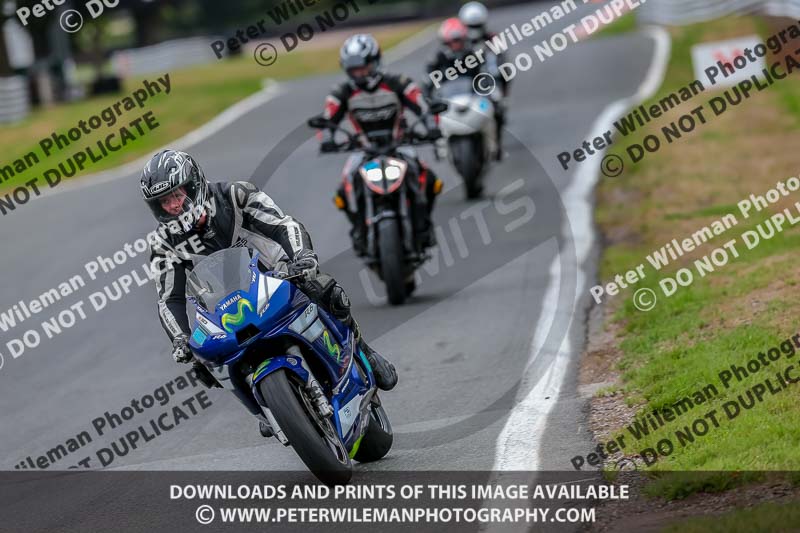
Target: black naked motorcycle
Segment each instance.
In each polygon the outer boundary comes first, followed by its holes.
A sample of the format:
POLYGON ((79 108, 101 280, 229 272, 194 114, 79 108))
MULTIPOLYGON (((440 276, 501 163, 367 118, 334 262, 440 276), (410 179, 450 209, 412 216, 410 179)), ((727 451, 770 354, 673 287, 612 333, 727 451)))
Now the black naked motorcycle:
MULTIPOLYGON (((389 302, 393 305, 402 305, 415 288, 414 273, 429 257, 419 235, 420 222, 418 211, 413 207, 418 199, 414 196, 425 192, 417 190, 413 166, 398 149, 402 146, 409 146, 433 143, 433 139, 423 139, 414 132, 421 121, 406 129, 402 138, 381 143, 363 144, 358 136, 317 115, 306 122, 314 129, 328 129, 344 133, 348 139, 331 153, 360 152, 365 156, 357 174, 363 181, 364 220, 360 222, 366 230, 366 249, 362 251, 366 263, 385 284, 389 302)), ((437 114, 447 110, 447 103, 435 102, 430 105, 430 113, 437 114)))

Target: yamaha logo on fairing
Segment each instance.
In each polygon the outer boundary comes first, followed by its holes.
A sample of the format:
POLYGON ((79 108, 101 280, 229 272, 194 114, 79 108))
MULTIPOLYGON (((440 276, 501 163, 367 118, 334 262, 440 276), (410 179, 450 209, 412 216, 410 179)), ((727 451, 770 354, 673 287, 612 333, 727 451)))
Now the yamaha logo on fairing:
POLYGON ((242 298, 240 294, 238 294, 225 301, 220 307, 220 311, 223 311, 231 305, 236 302, 242 298))

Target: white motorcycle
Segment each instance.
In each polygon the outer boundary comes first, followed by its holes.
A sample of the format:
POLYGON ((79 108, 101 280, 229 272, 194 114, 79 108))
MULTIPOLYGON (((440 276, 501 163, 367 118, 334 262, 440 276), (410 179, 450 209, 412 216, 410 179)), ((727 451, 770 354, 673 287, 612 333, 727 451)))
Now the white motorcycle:
POLYGON ((437 144, 437 155, 442 158, 446 155, 464 181, 467 199, 479 198, 483 189, 483 178, 489 167, 490 162, 494 160, 498 149, 494 102, 489 98, 478 95, 473 89, 471 79, 467 77, 460 77, 442 85, 436 94, 438 99, 448 102, 449 106, 448 110, 440 115, 440 128, 444 137, 437 144))

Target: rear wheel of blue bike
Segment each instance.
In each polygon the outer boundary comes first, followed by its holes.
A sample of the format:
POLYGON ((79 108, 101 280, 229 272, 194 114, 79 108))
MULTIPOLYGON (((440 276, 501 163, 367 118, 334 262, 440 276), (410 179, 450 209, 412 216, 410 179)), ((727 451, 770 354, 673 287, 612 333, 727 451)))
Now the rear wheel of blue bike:
POLYGON ((323 418, 318 415, 299 377, 285 370, 281 369, 265 377, 259 384, 259 389, 264 400, 295 451, 303 462, 318 479, 327 485, 347 484, 352 476, 352 463, 346 450, 329 418, 323 418))
POLYGON ((357 452, 354 456, 354 459, 362 463, 376 461, 384 457, 389 451, 393 443, 393 431, 387 415, 379 402, 370 404, 370 418, 368 427, 363 437, 357 452))

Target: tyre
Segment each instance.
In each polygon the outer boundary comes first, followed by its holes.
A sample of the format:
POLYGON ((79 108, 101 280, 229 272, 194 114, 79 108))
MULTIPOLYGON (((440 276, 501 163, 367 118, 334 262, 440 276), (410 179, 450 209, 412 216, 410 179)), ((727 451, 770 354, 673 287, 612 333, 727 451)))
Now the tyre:
POLYGON ((282 369, 265 377, 259 384, 259 389, 266 404, 295 451, 303 462, 320 481, 327 485, 347 484, 352 476, 352 463, 346 450, 329 419, 321 419, 316 413, 304 390, 304 385, 298 377, 282 369))
POLYGON ((483 186, 481 180, 484 168, 484 159, 483 140, 481 136, 477 134, 471 136, 451 137, 449 140, 452 161, 458 172, 461 175, 465 185, 466 195, 468 199, 474 199, 480 197, 483 190, 483 186))
POLYGON ((360 445, 354 457, 354 459, 362 463, 376 461, 384 457, 390 451, 393 441, 393 434, 390 422, 382 406, 374 404, 370 404, 370 418, 368 427, 363 437, 360 445))
POLYGON ((393 305, 402 305, 407 297, 404 255, 399 226, 397 219, 391 218, 385 218, 379 222, 378 236, 382 278, 385 284, 389 302, 393 305))

